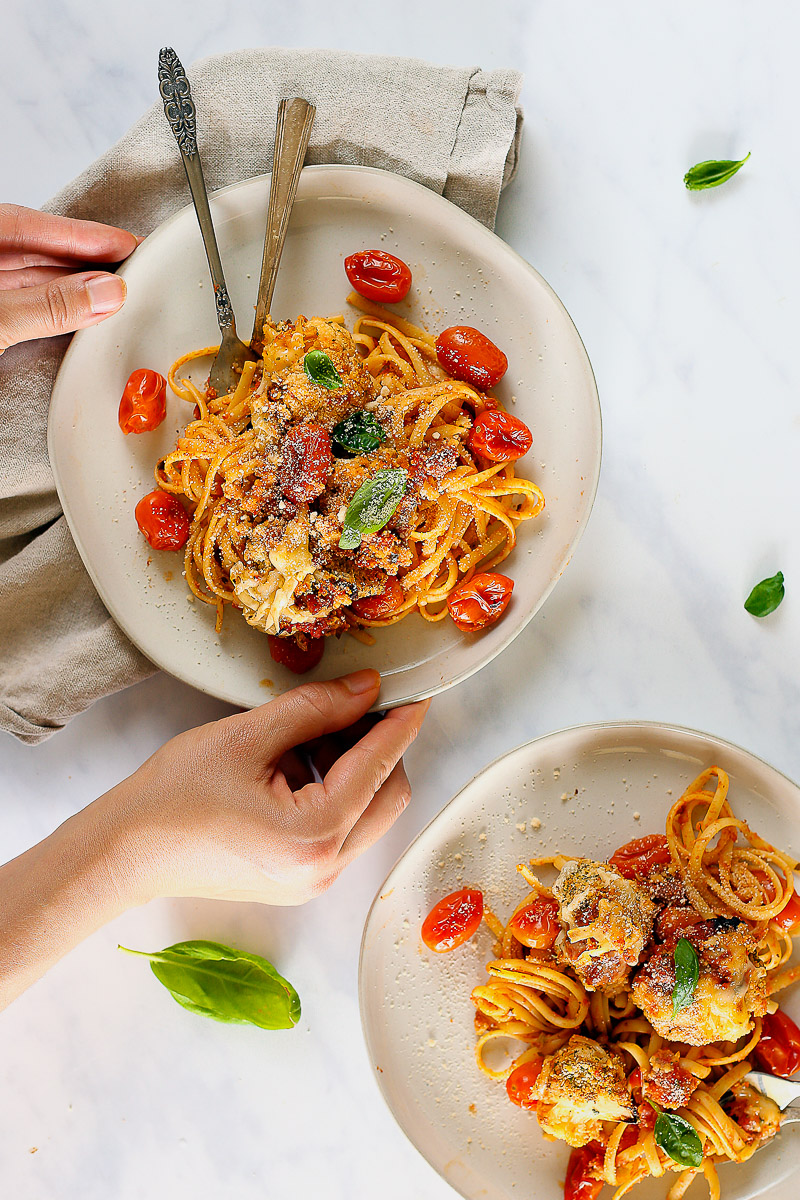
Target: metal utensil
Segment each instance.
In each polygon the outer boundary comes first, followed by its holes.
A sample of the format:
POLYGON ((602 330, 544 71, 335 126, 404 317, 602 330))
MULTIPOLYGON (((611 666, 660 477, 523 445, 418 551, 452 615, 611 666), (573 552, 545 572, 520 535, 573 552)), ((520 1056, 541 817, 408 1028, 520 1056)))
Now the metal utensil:
POLYGON ((771 1099, 783 1112, 782 1124, 800 1120, 800 1082, 785 1079, 761 1072, 751 1071, 743 1078, 761 1093, 771 1099))
POLYGON ((210 211, 207 192, 196 137, 196 112, 188 80, 181 62, 172 48, 163 48, 159 55, 159 88, 166 116, 180 151, 205 247, 213 284, 217 318, 221 335, 221 345, 212 365, 209 383, 219 396, 226 394, 235 388, 244 363, 255 360, 257 355, 237 337, 234 314, 225 280, 210 211))
POLYGON ((292 209, 316 111, 315 106, 302 98, 282 99, 278 109, 273 163, 262 265, 251 347, 259 350, 263 343, 264 322, 269 314, 280 260, 292 209))

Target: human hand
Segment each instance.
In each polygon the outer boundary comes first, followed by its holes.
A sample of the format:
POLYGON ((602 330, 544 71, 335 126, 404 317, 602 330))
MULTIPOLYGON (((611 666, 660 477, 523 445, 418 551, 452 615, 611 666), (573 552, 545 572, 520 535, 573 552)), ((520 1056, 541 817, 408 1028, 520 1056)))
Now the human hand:
POLYGON ((126 288, 123 279, 108 272, 90 268, 92 264, 116 263, 128 257, 139 242, 132 233, 103 224, 58 216, 11 204, 0 204, 0 353, 17 342, 71 332, 98 323, 118 310, 125 300, 126 288))
POLYGON ((376 671, 360 671, 341 680, 301 685, 262 707, 185 732, 164 745, 137 772, 94 804, 93 828, 114 830, 109 868, 123 908, 160 896, 192 895, 284 905, 300 904, 327 888, 347 864, 383 836, 408 803, 411 791, 401 758, 418 732, 428 707, 427 701, 392 710, 351 745, 335 736, 363 718, 376 698, 381 681, 376 671), (318 767, 316 782, 309 763, 318 767))

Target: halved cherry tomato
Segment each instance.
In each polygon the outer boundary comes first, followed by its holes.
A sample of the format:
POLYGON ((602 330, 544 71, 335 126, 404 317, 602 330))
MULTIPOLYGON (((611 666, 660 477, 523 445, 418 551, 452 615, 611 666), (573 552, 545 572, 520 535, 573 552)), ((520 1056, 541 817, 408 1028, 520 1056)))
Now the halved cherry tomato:
POLYGON ((565 1200, 595 1200, 603 1186, 603 1179, 594 1177, 601 1175, 604 1155, 603 1147, 598 1142, 591 1142, 581 1148, 572 1150, 568 1163, 564 1192, 565 1200))
POLYGON ((511 579, 499 573, 493 572, 478 573, 470 579, 456 586, 451 593, 447 602, 448 611, 456 625, 465 632, 476 632, 496 622, 502 615, 510 600, 514 585, 511 579))
POLYGON ((377 620, 384 619, 397 610, 404 600, 404 591, 398 580, 394 578, 389 578, 383 592, 378 595, 359 599, 353 602, 351 609, 357 616, 367 620, 377 620))
POLYGON ((302 674, 310 670, 318 664, 323 656, 325 648, 325 638, 302 638, 306 645, 301 645, 298 639, 292 636, 282 637, 268 635, 270 653, 273 660, 296 674, 302 674))
POLYGON ((438 953, 449 951, 467 941, 478 930, 483 914, 483 896, 479 890, 467 888, 450 894, 437 903, 424 920, 421 931, 422 939, 428 948, 438 953))
POLYGON ((282 442, 283 460, 279 469, 279 481, 283 495, 296 504, 306 503, 320 495, 324 489, 326 480, 333 467, 333 459, 330 438, 326 430, 318 424, 308 422, 290 427, 282 442))
POLYGON ((755 1062, 761 1069, 784 1078, 788 1078, 800 1070, 800 1028, 779 1008, 774 1014, 766 1014, 763 1019, 761 1037, 754 1051, 755 1062))
POLYGON ((508 1096, 511 1102, 524 1109, 535 1110, 539 1100, 531 1095, 542 1069, 542 1058, 535 1058, 518 1066, 511 1072, 506 1081, 506 1088, 508 1096))
POLYGON ((125 434, 149 432, 158 427, 164 420, 166 413, 166 379, 154 370, 148 369, 139 369, 132 372, 125 386, 120 403, 118 417, 119 426, 125 434))
POLYGON ((477 329, 467 326, 456 326, 443 330, 436 342, 436 350, 439 363, 452 377, 467 382, 479 390, 485 391, 495 386, 505 373, 508 367, 507 357, 492 341, 477 329))
POLYGON ((665 865, 671 861, 666 836, 653 834, 634 839, 617 849, 608 861, 611 866, 626 878, 640 881, 647 878, 656 867, 665 865))
POLYGON ((153 548, 159 550, 180 550, 188 539, 190 528, 190 517, 176 496, 157 489, 143 497, 135 507, 135 518, 142 534, 153 548))
POLYGON ((791 933, 797 930, 800 925, 800 897, 797 892, 793 892, 788 902, 778 915, 773 918, 773 923, 777 925, 783 932, 791 933))
POLYGON ((408 293, 412 280, 412 274, 406 263, 391 254, 378 250, 366 250, 349 255, 345 260, 344 265, 349 282, 358 293, 368 299, 381 303, 394 303, 402 300, 408 293))
POLYGON ((468 446, 475 454, 494 462, 507 462, 514 461, 525 455, 531 448, 533 437, 527 425, 519 419, 499 410, 487 409, 476 418, 468 440, 468 446))
POLYGON ((511 930, 518 941, 531 948, 546 949, 553 945, 560 930, 558 918, 558 905, 556 901, 547 897, 540 897, 513 914, 510 924, 511 930))

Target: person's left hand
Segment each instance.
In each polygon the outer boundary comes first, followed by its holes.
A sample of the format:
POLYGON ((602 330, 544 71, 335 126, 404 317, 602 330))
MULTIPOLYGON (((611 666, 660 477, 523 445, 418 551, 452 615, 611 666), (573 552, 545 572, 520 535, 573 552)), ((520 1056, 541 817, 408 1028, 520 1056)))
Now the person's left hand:
POLYGON ((11 204, 0 204, 0 353, 18 342, 67 333, 98 323, 117 311, 125 301, 126 287, 121 278, 98 267, 123 261, 137 246, 139 239, 132 233, 96 222, 71 219, 11 204))

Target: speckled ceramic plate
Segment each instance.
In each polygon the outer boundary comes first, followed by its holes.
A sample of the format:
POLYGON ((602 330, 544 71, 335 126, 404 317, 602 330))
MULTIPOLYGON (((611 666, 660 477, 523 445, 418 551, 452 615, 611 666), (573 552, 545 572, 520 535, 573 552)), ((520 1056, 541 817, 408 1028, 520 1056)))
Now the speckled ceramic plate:
MULTIPOLYGON (((350 167, 309 167, 302 172, 272 310, 284 316, 342 313, 348 288, 342 259, 358 248, 380 247, 398 253, 412 268, 415 286, 398 311, 435 331, 455 323, 477 325, 505 349, 511 365, 497 392, 533 428, 534 447, 518 468, 538 482, 547 497, 546 513, 521 528, 518 546, 504 568, 516 581, 515 595, 502 621, 480 637, 463 636, 449 620, 432 625, 416 615, 379 633, 372 649, 350 638, 330 639, 316 676, 322 678, 371 665, 383 672, 383 707, 435 693, 471 675, 503 649, 528 622, 556 584, 588 519, 600 469, 601 428, 597 393, 587 354, 565 309, 542 278, 497 237, 448 201, 401 177, 381 171, 350 167)), ((297 681, 272 661, 265 638, 230 609, 220 638, 215 634, 213 608, 188 601, 180 555, 151 551, 136 528, 135 502, 153 487, 153 464, 170 449, 189 415, 186 404, 171 396, 166 420, 154 434, 123 437, 116 422, 119 399, 129 372, 144 365, 165 372, 181 352, 218 341, 211 288, 196 218, 189 207, 155 230, 120 270, 128 285, 128 300, 118 316, 76 335, 56 381, 50 413, 49 452, 64 511, 82 558, 108 610, 132 640, 154 663, 198 688, 245 707, 259 704, 297 681)), ((247 338, 260 267, 269 179, 265 175, 217 192, 211 205, 240 333, 247 338)))
MULTIPOLYGON (((767 839, 800 857, 800 789, 779 772, 736 746, 694 731, 649 723, 623 723, 579 727, 551 734, 523 746, 489 766, 443 809, 407 850, 380 889, 365 925, 360 968, 361 1016, 369 1054, 383 1095, 402 1129, 440 1175, 468 1200, 561 1200, 569 1147, 544 1140, 535 1117, 509 1104, 503 1086, 483 1075, 475 1065, 472 988, 485 979, 493 939, 484 925, 470 942, 447 955, 427 951, 418 935, 423 918, 438 899, 466 884, 480 886, 493 910, 505 917, 526 891, 514 867, 529 857, 560 851, 601 858, 635 836, 662 831, 668 807, 703 768, 716 763, 730 773, 732 808, 767 839)), ((739 1200, 765 1192, 777 1200, 789 1200, 797 1194, 800 1137, 795 1123, 747 1163, 721 1167, 722 1200, 739 1200)), ((651 1179, 632 1194, 646 1200, 665 1196, 669 1181, 651 1179)), ((800 1020, 800 990, 794 989, 783 1003, 795 1020, 800 1020)), ((695 1183, 689 1196, 702 1196, 705 1184, 695 1183)))

